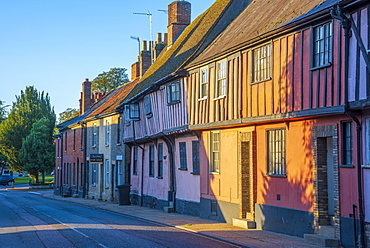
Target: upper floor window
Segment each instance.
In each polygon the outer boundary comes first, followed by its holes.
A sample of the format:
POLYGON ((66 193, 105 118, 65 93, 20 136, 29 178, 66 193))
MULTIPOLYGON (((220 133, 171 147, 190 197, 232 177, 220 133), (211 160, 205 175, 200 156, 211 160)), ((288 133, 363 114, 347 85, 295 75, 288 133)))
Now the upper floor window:
POLYGON ((146 116, 149 118, 153 116, 151 108, 151 103, 150 96, 148 95, 144 97, 144 101, 145 111, 146 116))
POLYGON ((203 68, 205 69, 201 69, 200 82, 200 93, 199 98, 202 99, 206 98, 208 97, 208 93, 209 77, 209 69, 207 68, 203 68))
POLYGON ((97 138, 98 132, 97 134, 98 130, 97 132, 97 127, 96 123, 93 124, 92 137, 92 146, 94 146, 94 148, 97 144, 97 138))
POLYGON ((218 131, 212 131, 211 134, 211 159, 210 172, 219 172, 220 168, 220 132, 218 131))
POLYGON ((252 82, 258 82, 266 80, 271 79, 271 44, 267 44, 269 45, 262 46, 253 50, 252 54, 253 58, 253 78, 252 82))
POLYGON ((64 137, 65 135, 65 143, 64 141, 65 145, 64 148, 65 146, 64 151, 67 152, 67 148, 68 142, 67 137, 67 133, 66 131, 64 137))
POLYGON ((267 130, 267 175, 276 175, 285 176, 286 172, 286 130, 283 128, 279 129, 267 130))
POLYGON ((109 160, 105 160, 105 186, 108 187, 109 187, 109 160))
POLYGON ((173 82, 167 85, 166 90, 167 88, 167 103, 170 104, 174 104, 180 102, 180 82, 178 81, 174 82, 173 82))
POLYGON ((105 131, 105 145, 108 146, 110 142, 110 123, 108 120, 106 122, 105 129, 106 133, 105 131))
POLYGON ((215 87, 215 98, 226 96, 227 92, 227 69, 226 71, 227 65, 226 67, 227 63, 226 59, 221 61, 217 62, 216 69, 217 71, 217 75, 215 87))
POLYGON ((117 144, 120 144, 122 140, 122 117, 120 117, 122 116, 118 117, 117 130, 117 144))
POLYGON ((343 153, 342 151, 343 157, 343 165, 352 165, 353 161, 352 160, 353 147, 352 143, 353 141, 352 128, 352 123, 350 122, 343 122, 342 126, 343 134, 343 143, 342 147, 343 153))
POLYGON ((139 104, 128 104, 130 105, 125 105, 125 117, 126 121, 133 120, 139 120, 140 118, 139 104))
POLYGON ((332 24, 331 22, 313 28, 313 42, 314 40, 313 49, 313 67, 318 67, 328 65, 331 63, 332 57, 332 38, 333 32, 332 24))
POLYGON ((74 128, 73 133, 73 151, 77 150, 76 149, 76 131, 74 128))

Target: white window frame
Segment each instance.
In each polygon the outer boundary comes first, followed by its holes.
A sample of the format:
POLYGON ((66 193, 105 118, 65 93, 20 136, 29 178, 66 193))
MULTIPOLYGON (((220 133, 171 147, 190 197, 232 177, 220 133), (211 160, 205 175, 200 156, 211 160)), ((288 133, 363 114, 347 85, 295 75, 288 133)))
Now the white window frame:
POLYGON ((97 146, 97 136, 98 132, 97 125, 96 123, 93 123, 92 138, 92 146, 95 147, 97 146))
POLYGON ((220 154, 221 141, 220 137, 221 137, 220 131, 212 131, 210 132, 211 138, 210 136, 211 145, 210 143, 211 153, 211 157, 210 172, 213 173, 219 173, 220 171, 220 158, 221 152, 220 154))
POLYGON ((130 121, 131 120, 140 120, 140 111, 139 104, 135 103, 131 103, 133 104, 125 105, 125 118, 126 122, 130 121))
POLYGON ((207 99, 208 98, 209 86, 209 68, 207 67, 200 69, 200 75, 199 92, 199 100, 207 99))
POLYGON ((332 22, 330 22, 317 26, 313 27, 313 52, 312 67, 314 68, 327 66, 331 65, 332 60, 333 46, 333 26, 332 22))
POLYGON ((122 160, 118 160, 116 161, 117 167, 117 185, 122 185, 123 183, 123 175, 122 160))
POLYGON ((267 175, 278 176, 286 176, 286 128, 277 128, 275 129, 270 129, 266 130, 266 142, 267 150, 266 148, 267 156, 267 175))
POLYGON ((262 82, 263 81, 271 79, 272 71, 272 47, 271 43, 267 44, 259 47, 252 50, 253 63, 252 64, 253 68, 252 69, 252 83, 262 82))
POLYGON ((106 159, 105 162, 105 186, 108 187, 109 187, 109 169, 110 171, 109 164, 109 159, 106 159))
POLYGON ((216 74, 215 93, 214 97, 215 99, 222 98, 226 97, 227 93, 227 61, 225 58, 224 60, 218 61, 216 64, 216 74))
POLYGON ((110 121, 108 120, 106 120, 105 131, 106 131, 105 134, 105 145, 108 146, 109 146, 110 142, 110 121))

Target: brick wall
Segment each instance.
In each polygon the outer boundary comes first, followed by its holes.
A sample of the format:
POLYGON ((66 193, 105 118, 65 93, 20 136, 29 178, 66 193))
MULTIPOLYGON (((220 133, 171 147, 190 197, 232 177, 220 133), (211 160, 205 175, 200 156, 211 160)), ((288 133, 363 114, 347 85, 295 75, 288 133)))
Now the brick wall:
POLYGON ((189 2, 185 1, 175 1, 168 5, 168 44, 172 44, 173 43, 175 38, 181 30, 185 28, 186 26, 190 24, 191 20, 191 5, 189 2))

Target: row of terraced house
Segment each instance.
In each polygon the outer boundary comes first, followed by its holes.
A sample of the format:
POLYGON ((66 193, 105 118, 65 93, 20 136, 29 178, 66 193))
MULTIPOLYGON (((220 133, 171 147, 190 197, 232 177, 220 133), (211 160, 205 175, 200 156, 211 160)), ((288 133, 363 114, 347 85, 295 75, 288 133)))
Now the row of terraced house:
POLYGON ((191 215, 250 228, 258 228, 303 237, 310 241, 323 237, 345 247, 370 246, 370 5, 368 0, 217 0, 210 8, 191 22, 189 1, 173 1, 168 7, 168 34, 158 34, 156 42, 148 45, 144 42, 137 61, 131 67, 132 81, 104 95, 91 92, 91 84, 87 79, 82 85, 79 116, 58 125, 59 133, 55 137, 56 148, 55 193, 104 201, 119 202, 119 185, 129 187, 129 203, 165 211, 191 215))

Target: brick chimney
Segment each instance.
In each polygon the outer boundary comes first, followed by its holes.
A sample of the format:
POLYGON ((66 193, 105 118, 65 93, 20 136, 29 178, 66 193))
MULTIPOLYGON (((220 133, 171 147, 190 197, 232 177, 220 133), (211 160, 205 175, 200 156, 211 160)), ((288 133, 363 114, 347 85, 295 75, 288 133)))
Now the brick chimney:
POLYGON ((157 33, 156 42, 155 41, 154 52, 154 59, 155 61, 166 46, 167 44, 167 34, 164 35, 165 40, 163 39, 162 38, 162 33, 157 33))
POLYGON ((191 18, 191 5, 189 2, 185 1, 175 1, 168 5, 168 45, 172 45, 177 37, 178 34, 190 24, 191 18))
POLYGON ((142 77, 148 69, 150 67, 151 63, 151 53, 150 48, 148 49, 147 45, 147 41, 142 41, 142 50, 139 55, 139 61, 140 77, 142 77))
POLYGON ((82 84, 82 89, 80 103, 80 115, 84 113, 92 104, 93 102, 91 98, 91 82, 86 78, 84 82, 82 84))
POLYGON ((135 80, 136 78, 140 77, 140 62, 136 62, 132 64, 131 67, 131 81, 135 80))

